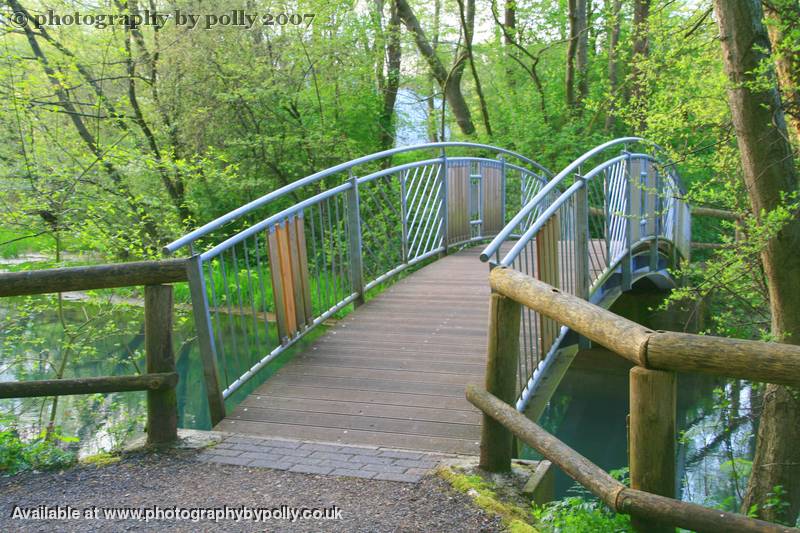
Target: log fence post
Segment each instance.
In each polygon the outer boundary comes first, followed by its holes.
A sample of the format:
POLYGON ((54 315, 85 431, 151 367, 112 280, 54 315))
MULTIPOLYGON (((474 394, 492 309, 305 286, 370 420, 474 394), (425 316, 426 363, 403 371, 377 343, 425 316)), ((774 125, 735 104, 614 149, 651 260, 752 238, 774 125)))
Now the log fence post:
MULTIPOLYGON (((513 405, 516 399, 516 375, 519 353, 520 304, 509 298, 493 292, 490 303, 488 353, 485 380, 486 390, 506 403, 513 405)), ((513 452, 513 444, 512 433, 500 423, 484 413, 482 423, 479 467, 490 472, 510 472, 513 452)))
MULTIPOLYGON (((630 370, 629 460, 631 488, 670 498, 675 498, 676 403, 676 374, 672 372, 646 369, 638 366, 630 370)), ((674 528, 654 521, 632 517, 632 525, 636 531, 651 533, 674 533, 674 528)))
MULTIPOLYGON (((174 373, 176 369, 172 343, 173 315, 173 288, 168 285, 147 285, 145 289, 145 337, 146 369, 147 373, 174 373)), ((177 400, 175 386, 162 390, 147 390, 147 445, 162 445, 171 443, 177 440, 177 400)))

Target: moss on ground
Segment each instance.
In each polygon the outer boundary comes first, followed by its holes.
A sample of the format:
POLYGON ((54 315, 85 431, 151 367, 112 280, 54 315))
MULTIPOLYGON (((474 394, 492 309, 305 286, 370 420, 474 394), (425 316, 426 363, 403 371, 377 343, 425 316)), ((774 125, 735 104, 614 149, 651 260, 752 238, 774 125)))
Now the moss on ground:
POLYGON ((471 497, 476 505, 488 513, 499 517, 509 533, 537 533, 538 529, 534 527, 533 517, 529 510, 513 503, 504 502, 499 499, 492 483, 487 481, 477 474, 470 474, 458 473, 449 467, 443 466, 437 470, 438 475, 450 483, 454 489, 471 497))

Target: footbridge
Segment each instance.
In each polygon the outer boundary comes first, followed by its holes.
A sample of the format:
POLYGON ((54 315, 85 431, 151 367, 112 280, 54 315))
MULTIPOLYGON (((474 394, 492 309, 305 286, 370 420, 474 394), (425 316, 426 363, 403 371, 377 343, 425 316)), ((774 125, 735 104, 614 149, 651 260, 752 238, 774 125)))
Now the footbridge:
MULTIPOLYGON (((556 174, 525 156, 493 146, 451 142, 397 148, 347 162, 287 185, 200 227, 165 247, 168 253, 189 256, 189 280, 211 418, 215 428, 247 434, 477 455, 480 437, 480 412, 464 399, 465 385, 483 383, 486 364, 489 269, 498 267, 516 270, 575 296, 606 307, 645 276, 664 289, 674 285, 669 269, 690 258, 690 213, 675 166, 658 146, 637 137, 612 140, 587 152, 556 174), (292 358, 274 371, 287 354, 292 358)), ((569 329, 526 307, 520 314, 516 410, 537 419, 584 340, 569 329)))

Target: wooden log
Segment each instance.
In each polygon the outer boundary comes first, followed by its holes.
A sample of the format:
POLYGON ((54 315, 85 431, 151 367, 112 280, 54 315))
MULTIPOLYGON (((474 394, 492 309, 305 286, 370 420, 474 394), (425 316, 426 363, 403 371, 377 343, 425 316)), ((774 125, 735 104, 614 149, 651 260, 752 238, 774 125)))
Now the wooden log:
MULTIPOLYGON (((486 390, 508 404, 513 404, 516 399, 516 373, 519 351, 520 305, 513 300, 498 294, 492 294, 490 305, 487 363, 485 376, 486 390)), ((491 417, 484 415, 482 425, 479 467, 490 472, 508 472, 511 468, 511 464, 513 440, 510 432, 491 417)))
POLYGON ((716 249, 723 249, 728 247, 729 245, 722 243, 711 243, 691 242, 691 248, 700 250, 707 249, 715 250, 716 249))
POLYGON ((122 376, 78 378, 28 381, 0 382, 0 398, 17 398, 72 395, 102 393, 153 390, 162 390, 173 388, 179 379, 177 373, 160 373, 131 376, 122 376))
POLYGON ((800 386, 800 346, 778 343, 745 340, 671 332, 660 332, 651 336, 647 346, 647 363, 650 368, 686 372, 693 372, 787 385, 800 386))
POLYGON ((747 517, 748 516, 708 508, 695 504, 676 500, 638 490, 627 488, 619 494, 617 512, 643 517, 658 522, 667 523, 687 530, 705 533, 797 533, 798 529, 747 517))
POLYGON ((692 207, 691 212, 692 216, 704 216, 735 221, 740 219, 739 215, 732 211, 720 209, 703 207, 692 207))
POLYGON ((490 275, 490 283, 493 289, 542 314, 551 318, 615 352, 638 365, 645 366, 645 357, 648 339, 654 332, 634 322, 618 316, 604 309, 555 288, 531 277, 507 268, 494 268, 490 275))
POLYGON ((487 392, 472 385, 467 385, 465 398, 483 412, 509 430, 521 440, 534 448, 546 458, 561 468, 566 474, 586 487, 599 497, 612 508, 615 508, 617 494, 626 487, 606 472, 580 455, 564 443, 518 412, 514 408, 487 392))
MULTIPOLYGON (((175 363, 172 340, 173 308, 173 294, 172 287, 167 285, 151 285, 145 287, 145 348, 147 373, 175 372, 175 363)), ((162 390, 151 390, 147 392, 147 445, 160 445, 172 443, 177 439, 177 399, 175 386, 162 390)))
POLYGON ((9 273, 0 273, 0 297, 27 295, 145 285, 151 285, 187 281, 186 259, 171 259, 173 260, 136 262, 94 266, 72 267, 9 273))
POLYGON ((615 511, 699 532, 718 533, 740 532, 745 533, 798 533, 797 529, 767 522, 732 513, 706 508, 696 504, 684 502, 634 489, 627 488, 600 468, 514 409, 489 393, 469 384, 466 389, 466 397, 474 405, 509 429, 515 435, 562 469, 565 473, 591 491, 615 511))
MULTIPOLYGON (((676 380, 675 373, 635 367, 630 370, 629 461, 631 488, 671 498, 675 495, 676 394, 676 380)), ((674 533, 674 527, 665 524, 633 517, 632 524, 637 531, 659 533, 664 532, 674 533)))

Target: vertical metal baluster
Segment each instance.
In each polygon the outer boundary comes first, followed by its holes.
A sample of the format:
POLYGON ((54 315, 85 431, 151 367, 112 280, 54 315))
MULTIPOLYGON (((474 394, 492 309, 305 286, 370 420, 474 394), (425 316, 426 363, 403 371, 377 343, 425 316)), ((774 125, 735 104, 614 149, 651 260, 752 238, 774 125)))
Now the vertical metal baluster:
POLYGON ((323 213, 325 204, 328 204, 326 199, 324 205, 322 201, 318 204, 319 210, 320 237, 322 256, 322 264, 325 272, 320 271, 320 277, 325 279, 325 302, 323 312, 325 312, 331 308, 330 301, 330 280, 327 273, 328 267, 328 261, 326 249, 324 215, 323 213))
POLYGON ((264 315, 265 348, 269 351, 270 347, 269 341, 268 308, 266 300, 266 294, 263 276, 262 265, 260 258, 260 250, 258 242, 258 232, 254 236, 257 268, 259 283, 261 291, 261 304, 264 315))
POLYGON ((315 317, 320 315, 325 311, 322 298, 321 284, 322 282, 320 274, 319 259, 316 240, 315 221, 313 215, 313 205, 309 209, 310 211, 308 219, 311 233, 312 249, 314 260, 314 267, 315 271, 314 278, 316 282, 317 302, 320 307, 319 311, 314 313, 315 317))
POLYGON ((401 263, 406 263, 408 260, 408 231, 407 218, 408 216, 406 192, 406 181, 409 170, 401 171, 400 178, 401 204, 401 222, 402 226, 401 243, 401 248, 402 258, 401 263))
POLYGON ((213 266, 210 260, 207 264, 208 268, 208 278, 211 291, 212 303, 214 310, 214 317, 215 326, 212 332, 216 338, 216 351, 219 355, 219 360, 221 364, 226 388, 229 383, 223 338, 222 337, 222 331, 223 331, 219 317, 219 305, 217 301, 215 287, 215 280, 213 276, 213 266))
MULTIPOLYGON (((230 248, 233 260, 234 276, 236 287, 236 291, 239 310, 238 324, 245 340, 243 344, 243 349, 246 349, 245 359, 249 365, 252 356, 252 352, 246 318, 244 310, 242 293, 239 278, 239 273, 238 260, 236 252, 236 244, 230 248)), ((241 359, 241 354, 239 354, 239 359, 241 359)))
POLYGON ((332 199, 335 201, 336 197, 326 199, 327 209, 327 213, 329 236, 332 245, 331 252, 331 267, 330 272, 332 280, 332 295, 330 308, 334 307, 338 301, 337 296, 338 292, 337 288, 338 286, 336 262, 337 253, 336 249, 337 245, 333 229, 331 207, 330 203, 332 199))
MULTIPOLYGON (((233 354, 233 358, 239 358, 238 348, 238 344, 236 340, 236 335, 233 322, 232 323, 233 314, 231 306, 231 301, 225 265, 224 253, 219 255, 220 269, 222 277, 223 286, 225 293, 225 298, 227 309, 227 317, 226 319, 231 337, 232 348, 233 354)), ((230 383, 226 383, 226 387, 231 384, 230 383)))
MULTIPOLYGON (((258 347, 260 340, 258 332, 259 329, 257 321, 258 317, 256 310, 255 297, 255 292, 253 287, 251 270, 250 266, 249 253, 247 245, 247 239, 243 239, 243 246, 245 265, 247 270, 248 286, 249 298, 250 300, 253 323, 254 343, 256 347, 258 347)), ((255 349, 256 352, 258 352, 258 348, 255 349)))

